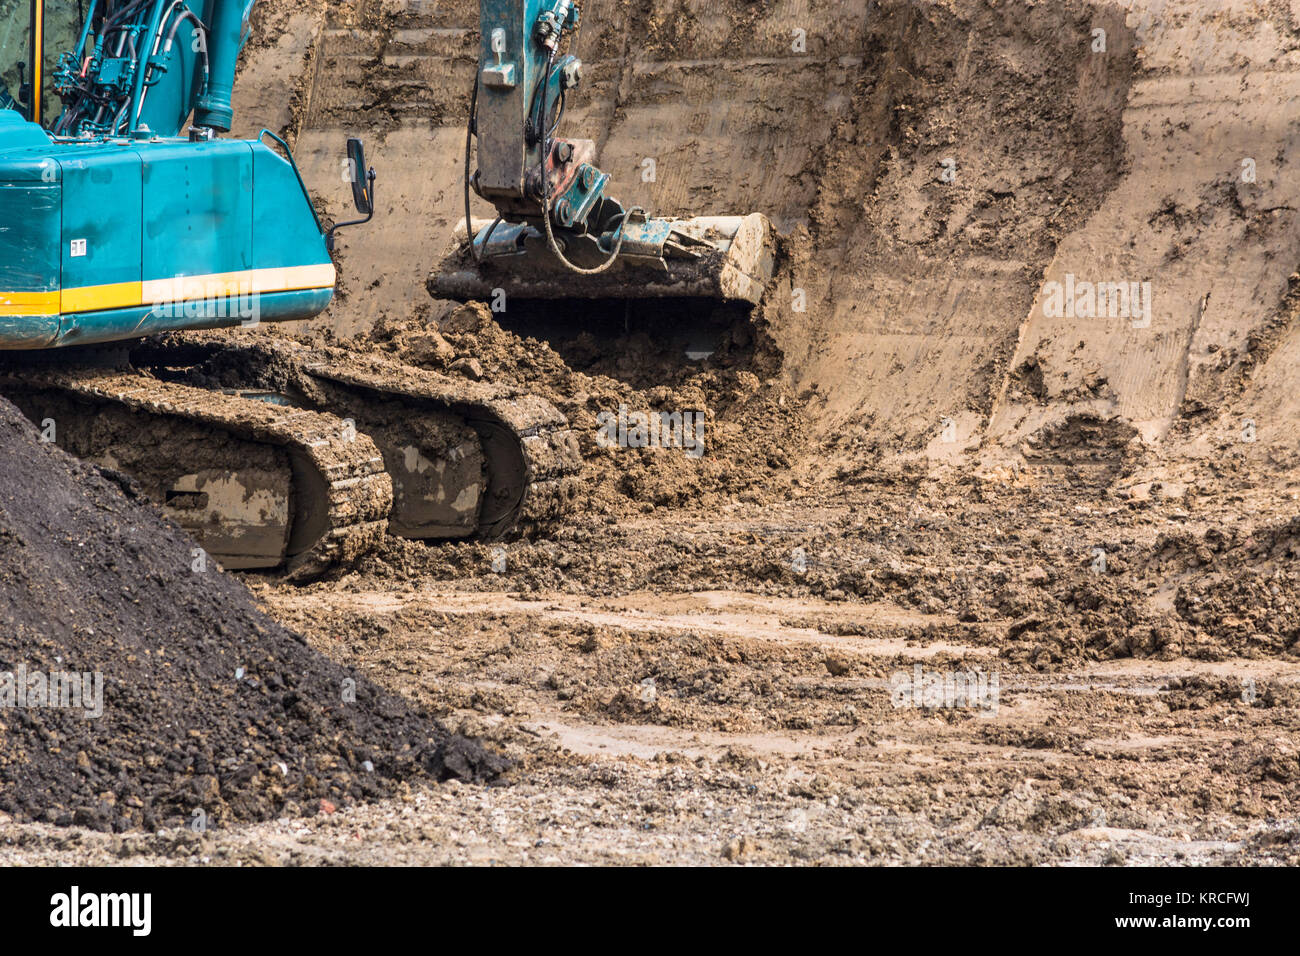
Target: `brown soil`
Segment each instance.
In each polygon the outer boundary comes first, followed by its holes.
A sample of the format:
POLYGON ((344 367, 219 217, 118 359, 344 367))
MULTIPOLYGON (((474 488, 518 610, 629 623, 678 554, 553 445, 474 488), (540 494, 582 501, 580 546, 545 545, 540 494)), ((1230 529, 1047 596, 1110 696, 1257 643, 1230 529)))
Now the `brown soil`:
POLYGON ((779 278, 752 316, 670 307, 574 303, 560 315, 516 302, 503 313, 428 299, 424 281, 462 214, 459 175, 477 26, 476 3, 365 2, 258 5, 272 36, 249 49, 240 95, 277 115, 328 215, 347 213, 337 166, 344 132, 363 131, 380 179, 377 221, 340 238, 344 292, 328 314, 287 335, 385 353, 436 371, 535 391, 569 416, 587 463, 579 511, 556 532, 503 546, 464 543, 431 548, 391 538, 358 568, 301 589, 251 575, 247 580, 269 613, 332 658, 515 759, 504 787, 421 788, 340 814, 227 829, 202 839, 67 843, 57 830, 28 826, 9 859, 46 862, 112 854, 158 862, 1300 863, 1300 571, 1298 352, 1300 156, 1300 2, 941 0, 702 4, 684 0, 594 0, 584 5, 585 88, 570 105, 566 131, 595 138, 619 199, 672 215, 765 213, 782 233, 779 278), (707 452, 601 446, 596 420, 619 409, 705 412, 707 452), (895 706, 890 683, 924 669, 999 677, 997 709, 895 706), (1150 283, 1149 316, 1054 316, 1045 289, 1065 280, 1150 283), (677 333, 696 324, 717 333, 710 357, 686 360, 677 333), (658 160, 654 183, 639 176, 646 156, 658 160))

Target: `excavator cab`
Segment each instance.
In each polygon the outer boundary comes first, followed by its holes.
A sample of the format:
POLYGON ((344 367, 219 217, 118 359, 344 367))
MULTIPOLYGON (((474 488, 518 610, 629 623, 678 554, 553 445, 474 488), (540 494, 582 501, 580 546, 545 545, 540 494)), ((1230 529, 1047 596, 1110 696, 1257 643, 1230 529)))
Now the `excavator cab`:
POLYGON ((0 0, 0 108, 16 111, 24 118, 48 129, 63 109, 52 80, 61 54, 76 47, 85 16, 86 0, 0 0))

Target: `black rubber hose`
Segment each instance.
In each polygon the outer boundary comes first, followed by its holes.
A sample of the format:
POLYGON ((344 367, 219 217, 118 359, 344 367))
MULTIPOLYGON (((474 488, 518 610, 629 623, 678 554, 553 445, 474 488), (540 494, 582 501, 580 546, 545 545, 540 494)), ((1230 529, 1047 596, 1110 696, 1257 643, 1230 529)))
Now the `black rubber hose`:
POLYGON ((121 20, 127 16, 132 14, 138 9, 144 6, 147 0, 133 0, 133 2, 129 3, 113 14, 103 26, 102 31, 104 35, 114 29, 121 20))
POLYGON ((471 223, 470 172, 472 142, 475 131, 477 102, 479 83, 479 78, 476 70, 473 88, 471 95, 470 108, 467 124, 465 149, 464 154, 464 201, 466 234, 470 244, 471 253, 476 263, 481 261, 474 246, 471 223))
MULTIPOLYGON (((550 154, 550 133, 543 136, 542 146, 541 171, 543 198, 543 222, 550 250, 570 272, 582 275, 593 275, 603 273, 613 265, 621 251, 624 238, 623 229, 629 213, 625 213, 619 223, 614 247, 606 260, 598 266, 590 269, 579 266, 568 259, 556 240, 553 233, 550 210, 550 186, 547 165, 550 154)), ((549 87, 549 77, 554 64, 555 51, 553 48, 548 56, 546 69, 541 82, 547 85, 542 92, 543 118, 549 115, 549 107, 547 101, 547 91, 549 87)), ((645 212, 637 207, 636 211, 645 212)))

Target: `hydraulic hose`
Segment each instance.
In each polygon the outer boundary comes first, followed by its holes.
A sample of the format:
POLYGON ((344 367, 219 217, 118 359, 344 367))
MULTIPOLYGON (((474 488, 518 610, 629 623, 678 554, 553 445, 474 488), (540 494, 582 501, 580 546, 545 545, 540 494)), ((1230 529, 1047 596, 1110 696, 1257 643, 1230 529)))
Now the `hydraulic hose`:
MULTIPOLYGON (((569 260, 555 238, 551 221, 550 196, 550 178, 547 166, 551 150, 551 131, 544 133, 542 142, 541 171, 543 199, 543 222, 550 250, 570 272, 582 275, 593 275, 605 272, 613 265, 621 251, 624 239, 623 228, 631 211, 638 211, 644 215, 644 211, 637 206, 623 215, 617 228, 614 247, 605 261, 593 268, 583 268, 569 260)), ((554 65, 555 48, 548 55, 546 68, 540 81, 543 85, 542 96, 542 126, 545 131, 546 120, 550 113, 548 100, 549 78, 554 65)))
MULTIPOLYGON (((154 40, 152 56, 156 56, 160 48, 165 53, 171 49, 176 35, 181 25, 188 20, 192 22, 196 31, 204 40, 199 51, 202 55, 203 71, 202 85, 196 99, 207 94, 210 75, 210 65, 207 40, 208 32, 205 24, 189 9, 184 0, 174 0, 160 21, 159 31, 154 40), (162 40, 162 30, 170 19, 171 25, 164 44, 162 40), (173 19, 171 19, 179 6, 181 13, 173 19)), ((151 71, 145 77, 142 86, 139 103, 133 121, 133 125, 139 121, 149 89, 154 83, 150 81, 151 71)))
MULTIPOLYGON (((155 36, 151 57, 157 55, 160 49, 165 53, 171 50, 176 35, 181 25, 188 20, 192 22, 196 31, 204 39, 198 51, 202 54, 203 76, 201 88, 195 100, 207 94, 210 77, 210 66, 208 32, 206 25, 189 9, 184 0, 174 0, 159 22, 159 31, 155 36), (171 24, 164 43, 162 37, 162 31, 170 20, 171 24), (172 18, 179 6, 180 14, 172 18)), ((151 83, 152 70, 144 78, 141 89, 139 102, 133 120, 133 125, 139 121, 151 83)))

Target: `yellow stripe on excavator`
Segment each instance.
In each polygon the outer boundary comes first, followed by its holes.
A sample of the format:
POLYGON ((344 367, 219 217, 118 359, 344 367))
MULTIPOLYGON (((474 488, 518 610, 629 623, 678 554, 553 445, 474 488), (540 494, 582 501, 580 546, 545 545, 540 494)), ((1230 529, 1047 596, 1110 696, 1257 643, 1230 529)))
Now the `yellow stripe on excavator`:
POLYGON ((239 296, 329 288, 335 286, 336 274, 333 264, 326 264, 260 269, 93 286, 46 292, 0 292, 0 316, 44 316, 79 313, 239 296))
POLYGON ((57 290, 53 292, 0 292, 0 316, 43 316, 59 314, 60 294, 57 290))
POLYGON ((142 283, 137 282, 121 283, 62 290, 58 310, 64 314, 132 307, 142 304, 142 283))
POLYGON ((258 269, 208 275, 176 277, 142 282, 141 304, 162 304, 233 296, 328 288, 335 284, 336 274, 334 266, 329 263, 278 268, 258 269))

